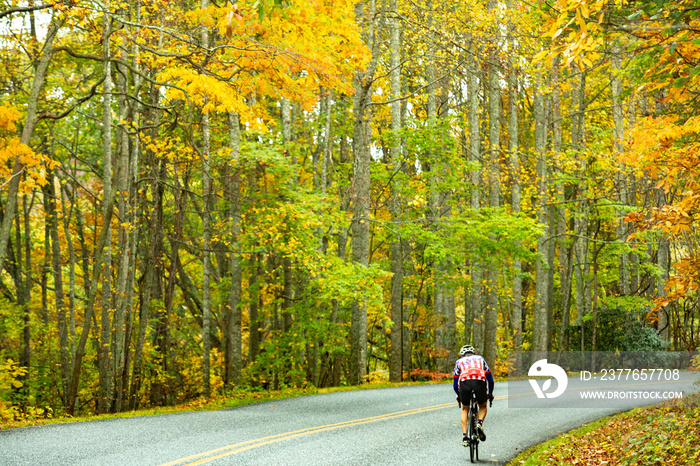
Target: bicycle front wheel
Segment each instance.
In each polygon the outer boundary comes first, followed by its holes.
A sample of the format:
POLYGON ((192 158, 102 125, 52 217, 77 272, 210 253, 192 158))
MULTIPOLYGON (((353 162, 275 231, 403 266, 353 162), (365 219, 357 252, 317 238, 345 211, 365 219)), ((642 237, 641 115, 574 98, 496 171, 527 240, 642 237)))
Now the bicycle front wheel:
POLYGON ((468 433, 470 453, 470 460, 473 464, 478 458, 478 444, 476 428, 476 419, 472 410, 471 409, 469 414, 468 429, 468 433))

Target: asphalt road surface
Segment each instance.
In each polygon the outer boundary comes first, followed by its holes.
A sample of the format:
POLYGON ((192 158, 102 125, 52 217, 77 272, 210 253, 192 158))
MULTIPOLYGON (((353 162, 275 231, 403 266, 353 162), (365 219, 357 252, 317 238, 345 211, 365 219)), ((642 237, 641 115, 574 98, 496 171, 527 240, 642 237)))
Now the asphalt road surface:
MULTIPOLYGON (((231 465, 375 465, 398 464, 412 465, 469 463, 469 451, 461 445, 460 413, 450 383, 396 388, 355 391, 302 397, 218 411, 172 414, 0 430, 0 465, 173 465, 198 464, 231 465)), ((619 405, 600 408, 563 407, 559 408, 511 408, 507 399, 532 390, 527 380, 496 383, 496 398, 485 422, 486 441, 479 448, 480 460, 485 463, 502 464, 527 448, 598 418, 632 407, 619 405)), ((685 374, 674 390, 694 391, 693 382, 698 375, 685 374)), ((578 390, 574 379, 567 391, 578 390)))

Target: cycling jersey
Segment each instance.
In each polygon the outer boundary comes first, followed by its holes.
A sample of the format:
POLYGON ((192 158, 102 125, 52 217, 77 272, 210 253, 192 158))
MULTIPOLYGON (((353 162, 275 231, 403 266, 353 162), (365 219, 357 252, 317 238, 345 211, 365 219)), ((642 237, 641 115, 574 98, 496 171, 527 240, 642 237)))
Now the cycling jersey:
POLYGON ((459 395, 459 382, 467 380, 475 380, 488 382, 488 392, 493 394, 494 380, 489 367, 484 358, 479 355, 471 354, 463 357, 457 360, 453 374, 454 378, 453 387, 455 392, 459 395))
POLYGON ((484 358, 478 355, 468 355, 459 359, 456 363, 454 373, 454 377, 457 377, 460 381, 465 380, 479 380, 486 381, 487 377, 486 374, 491 372, 484 358))

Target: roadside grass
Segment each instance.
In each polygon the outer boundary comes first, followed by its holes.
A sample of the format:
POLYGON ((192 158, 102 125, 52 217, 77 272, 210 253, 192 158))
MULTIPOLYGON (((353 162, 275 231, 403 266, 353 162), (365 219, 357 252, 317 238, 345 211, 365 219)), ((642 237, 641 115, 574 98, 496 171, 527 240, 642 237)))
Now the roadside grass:
POLYGON ((228 409, 252 404, 310 395, 362 390, 444 383, 444 380, 410 381, 397 383, 387 382, 378 382, 368 383, 356 386, 343 386, 318 389, 314 387, 296 388, 289 388, 276 391, 272 390, 256 391, 234 390, 220 396, 212 397, 208 399, 200 398, 187 403, 175 406, 150 408, 103 415, 89 415, 72 417, 67 415, 62 415, 54 417, 50 415, 36 415, 17 420, 0 418, 0 430, 31 426, 122 418, 200 411, 228 409))
POLYGON ((509 462, 508 466, 525 465, 644 465, 700 465, 700 394, 694 393, 681 400, 673 400, 649 407, 639 408, 598 420, 527 450, 509 462))

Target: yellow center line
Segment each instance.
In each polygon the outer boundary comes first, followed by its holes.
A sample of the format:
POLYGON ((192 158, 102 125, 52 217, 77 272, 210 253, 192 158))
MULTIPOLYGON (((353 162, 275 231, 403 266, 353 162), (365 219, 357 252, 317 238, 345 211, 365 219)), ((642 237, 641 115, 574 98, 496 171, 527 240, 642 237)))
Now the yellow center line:
MULTIPOLYGON (((272 435, 226 446, 173 461, 161 466, 172 466, 180 464, 196 465, 211 461, 222 457, 254 448, 315 433, 326 431, 384 420, 442 409, 455 406, 454 402, 413 409, 365 418, 302 429, 285 433, 272 435)), ((502 396, 495 399, 501 399, 506 398, 506 396, 502 396)))
MULTIPOLYGON (((442 409, 454 406, 453 402, 443 404, 385 414, 371 417, 307 428, 280 434, 271 435, 234 444, 182 458, 160 466, 173 466, 182 464, 193 465, 201 464, 233 454, 270 444, 316 433, 390 419, 442 409)), ((532 392, 521 393, 496 396, 494 400, 500 400, 517 397, 531 396, 532 392)), ((569 387, 566 391, 576 391, 586 389, 593 389, 608 388, 607 384, 593 387, 569 387)), ((658 383, 650 382, 634 384, 636 386, 669 383, 664 381, 658 383)))
MULTIPOLYGON (((285 433, 272 435, 260 438, 237 443, 186 457, 161 465, 162 466, 173 466, 182 464, 186 464, 190 466, 201 464, 233 454, 266 445, 307 435, 341 428, 348 427, 415 414, 423 413, 455 406, 454 402, 413 409, 364 418, 302 429, 285 433)), ((508 395, 503 395, 493 398, 496 400, 508 398, 508 395)))

